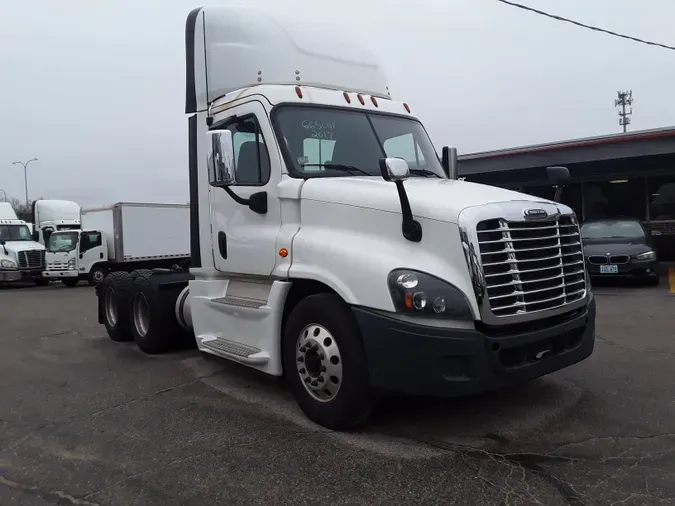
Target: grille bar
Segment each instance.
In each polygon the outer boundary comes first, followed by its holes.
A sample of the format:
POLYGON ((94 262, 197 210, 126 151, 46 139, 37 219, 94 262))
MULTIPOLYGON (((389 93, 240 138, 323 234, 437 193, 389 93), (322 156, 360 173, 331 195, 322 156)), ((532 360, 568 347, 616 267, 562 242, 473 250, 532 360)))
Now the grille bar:
POLYGON ((477 226, 478 243, 486 287, 487 300, 493 316, 506 317, 558 308, 582 299, 586 292, 586 281, 582 248, 578 225, 572 216, 558 216, 535 222, 511 221, 500 218, 480 221, 477 226))
POLYGON ((45 265, 45 250, 24 250, 17 253, 18 261, 18 267, 21 269, 32 269, 43 268, 45 265))

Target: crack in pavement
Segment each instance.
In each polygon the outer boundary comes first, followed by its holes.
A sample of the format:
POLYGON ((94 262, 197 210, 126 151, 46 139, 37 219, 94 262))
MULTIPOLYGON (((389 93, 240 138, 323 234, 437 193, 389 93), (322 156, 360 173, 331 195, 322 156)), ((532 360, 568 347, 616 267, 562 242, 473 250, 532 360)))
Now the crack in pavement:
POLYGON ((0 485, 16 490, 19 490, 26 493, 54 503, 62 505, 85 506, 99 506, 99 503, 90 502, 83 499, 79 499, 62 491, 46 491, 34 486, 25 485, 9 479, 2 475, 0 475, 0 485))
POLYGON ((9 450, 13 450, 19 445, 34 435, 38 431, 67 424, 77 420, 92 418, 102 413, 140 401, 148 399, 160 394, 191 385, 208 378, 224 372, 227 369, 223 368, 208 374, 199 376, 190 381, 160 389, 152 393, 133 398, 114 405, 104 407, 93 412, 80 415, 76 415, 63 420, 60 420, 37 426, 24 436, 16 436, 0 439, 0 443, 6 443, 18 439, 14 444, 8 447, 9 450))

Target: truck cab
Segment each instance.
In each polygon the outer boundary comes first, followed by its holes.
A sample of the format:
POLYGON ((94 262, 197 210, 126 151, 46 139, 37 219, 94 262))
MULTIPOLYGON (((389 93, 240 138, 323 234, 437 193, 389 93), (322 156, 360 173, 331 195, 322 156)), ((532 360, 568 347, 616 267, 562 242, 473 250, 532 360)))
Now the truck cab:
POLYGON ((367 419, 381 391, 446 397, 467 395, 512 385, 567 367, 591 355, 594 344, 595 303, 586 277, 577 217, 566 205, 511 191, 457 180, 451 149, 442 148, 440 157, 410 104, 392 98, 385 74, 372 54, 334 33, 312 36, 293 20, 242 6, 195 8, 186 22, 186 112, 188 116, 189 174, 191 215, 191 269, 185 273, 147 272, 106 277, 99 289, 99 318, 113 340, 133 340, 148 354, 171 348, 173 335, 191 331, 201 352, 238 362, 276 377, 284 375, 301 409, 310 419, 333 430, 354 427, 367 419))
POLYGON ((74 286, 81 280, 86 280, 92 285, 99 283, 103 277, 103 273, 93 268, 97 265, 106 263, 108 259, 108 250, 105 236, 98 230, 61 230, 53 232, 49 238, 49 242, 46 249, 46 270, 41 274, 46 278, 52 280, 59 280, 67 286, 74 286))
POLYGON ((49 282, 40 276, 45 263, 45 249, 43 245, 33 241, 28 224, 24 221, 18 219, 14 210, 9 203, 0 203, 0 282, 18 281, 26 279, 33 280, 36 285, 44 285, 49 282))
POLYGON ((80 206, 75 202, 63 200, 54 200, 40 199, 32 202, 32 211, 34 228, 32 231, 34 241, 39 242, 46 246, 52 233, 56 231, 65 230, 73 230, 80 229, 80 206))

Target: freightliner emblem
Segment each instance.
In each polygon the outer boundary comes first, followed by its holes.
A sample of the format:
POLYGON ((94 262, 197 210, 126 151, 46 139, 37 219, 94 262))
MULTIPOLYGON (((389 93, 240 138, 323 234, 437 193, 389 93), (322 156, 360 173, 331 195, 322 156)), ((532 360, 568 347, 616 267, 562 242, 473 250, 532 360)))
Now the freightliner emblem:
POLYGON ((535 209, 527 209, 524 211, 524 215, 526 218, 530 218, 534 219, 539 218, 544 218, 548 216, 548 214, 546 210, 538 208, 533 208, 535 209))

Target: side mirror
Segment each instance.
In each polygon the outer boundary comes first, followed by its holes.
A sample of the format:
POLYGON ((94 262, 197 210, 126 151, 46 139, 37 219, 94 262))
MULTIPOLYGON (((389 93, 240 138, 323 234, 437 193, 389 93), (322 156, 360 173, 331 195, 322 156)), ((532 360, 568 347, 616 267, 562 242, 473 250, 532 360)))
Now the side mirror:
POLYGON ((547 176, 550 184, 555 185, 563 185, 568 183, 570 179, 569 171, 567 167, 559 166, 552 166, 546 168, 547 176))
POLYGON ((37 231, 33 231, 31 235, 31 237, 34 242, 39 242, 39 232, 37 231))
POLYGON ((457 148, 451 148, 446 146, 442 148, 442 165, 446 174, 449 179, 458 180, 457 148))
POLYGON ((0 240, 0 245, 3 246, 5 245, 6 241, 7 240, 1 239, 0 240))
POLYGON ((216 130, 214 131, 208 131, 207 135, 210 141, 210 148, 207 159, 207 163, 209 176, 209 184, 218 187, 224 187, 232 185, 236 183, 234 167, 234 148, 231 130, 216 130))
POLYGON ((402 158, 380 158, 380 169, 382 177, 387 181, 393 181, 393 182, 406 180, 410 175, 408 163, 402 158))

